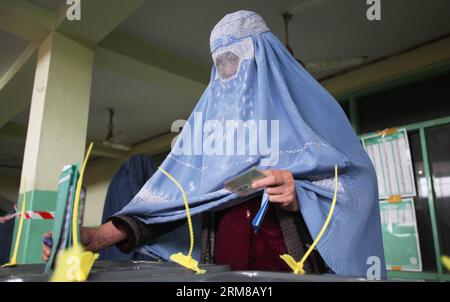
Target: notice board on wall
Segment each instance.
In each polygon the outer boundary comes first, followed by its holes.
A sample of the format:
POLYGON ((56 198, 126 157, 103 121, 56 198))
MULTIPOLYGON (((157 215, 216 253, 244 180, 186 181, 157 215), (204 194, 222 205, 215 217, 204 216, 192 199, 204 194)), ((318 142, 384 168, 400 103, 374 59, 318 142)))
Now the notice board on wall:
POLYGON ((379 191, 379 199, 383 200, 393 196, 399 195, 402 197, 411 197, 416 196, 416 191, 411 156, 406 129, 389 129, 375 134, 366 136, 362 138, 362 143, 372 162, 376 171, 379 191))
POLYGON ((380 206, 384 251, 387 269, 391 270, 414 271, 422 271, 422 265, 421 256, 415 211, 413 198, 408 198, 393 202, 385 201, 380 201, 380 206))
POLYGON ((374 166, 377 176, 380 204, 380 211, 382 226, 382 232, 386 264, 387 270, 422 271, 422 263, 414 204, 413 198, 416 194, 413 166, 406 129, 398 129, 392 128, 362 137, 362 143, 374 166))

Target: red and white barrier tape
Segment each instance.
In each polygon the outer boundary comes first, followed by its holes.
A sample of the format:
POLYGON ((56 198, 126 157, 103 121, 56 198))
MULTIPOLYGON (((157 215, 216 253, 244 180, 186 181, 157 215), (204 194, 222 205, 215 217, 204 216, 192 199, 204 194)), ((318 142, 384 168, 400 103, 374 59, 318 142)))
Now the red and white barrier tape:
MULTIPOLYGON (((55 212, 39 211, 26 211, 25 214, 25 219, 42 220, 47 220, 54 219, 55 217, 55 212)), ((20 214, 19 215, 20 217, 20 214)))
MULTIPOLYGON (((24 219, 29 220, 50 220, 55 218, 55 212, 41 211, 27 211, 26 210, 24 219)), ((15 212, 17 213, 14 213, 3 216, 0 217, 0 223, 4 223, 15 218, 15 217, 19 217, 19 219, 21 215, 20 212, 15 212)))

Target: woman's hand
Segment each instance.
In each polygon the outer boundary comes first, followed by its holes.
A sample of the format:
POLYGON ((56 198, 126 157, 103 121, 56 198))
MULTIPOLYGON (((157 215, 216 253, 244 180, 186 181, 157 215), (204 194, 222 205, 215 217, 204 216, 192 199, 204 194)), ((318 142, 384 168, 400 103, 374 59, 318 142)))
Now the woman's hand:
POLYGON ((42 247, 42 254, 41 259, 45 262, 47 262, 51 254, 53 242, 52 237, 52 233, 51 231, 44 233, 44 239, 42 247))
MULTIPOLYGON (((97 228, 92 228, 80 227, 80 238, 81 242, 85 249, 89 251, 96 252, 102 249, 109 247, 127 239, 127 234, 125 229, 117 228, 111 221, 104 224, 97 228)), ((45 262, 47 262, 51 254, 52 247, 53 243, 52 236, 52 232, 48 232, 44 234, 44 240, 42 248, 42 255, 41 259, 45 262)))
MULTIPOLYGON (((47 262, 51 254, 53 243, 52 233, 51 231, 44 233, 44 238, 42 248, 42 254, 41 259, 45 262, 47 262)), ((90 228, 80 227, 80 236, 81 242, 83 246, 88 247, 91 243, 97 229, 95 228, 90 228)))
POLYGON ((276 203, 284 210, 293 212, 299 210, 299 206, 295 186, 295 181, 292 173, 286 170, 267 170, 263 172, 267 175, 267 177, 253 182, 252 187, 256 189, 267 187, 267 193, 268 193, 270 202, 276 203))

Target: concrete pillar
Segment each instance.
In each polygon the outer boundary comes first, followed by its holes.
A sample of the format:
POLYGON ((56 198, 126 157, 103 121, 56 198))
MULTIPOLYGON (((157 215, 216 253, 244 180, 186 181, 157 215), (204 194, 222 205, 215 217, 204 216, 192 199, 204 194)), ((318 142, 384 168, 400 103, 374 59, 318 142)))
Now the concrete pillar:
MULTIPOLYGON (((75 163, 81 163, 85 149, 91 85, 94 51, 58 33, 52 33, 42 44, 39 49, 32 98, 22 172, 19 205, 20 210, 23 194, 23 183, 26 179, 27 198, 26 211, 54 211, 56 207, 56 199, 59 176, 64 165, 75 163)), ((53 220, 43 220, 31 219, 24 221, 18 257, 18 263, 39 263, 41 255, 42 234, 52 229, 53 220)), ((20 219, 16 219, 15 230, 16 234, 20 219)))

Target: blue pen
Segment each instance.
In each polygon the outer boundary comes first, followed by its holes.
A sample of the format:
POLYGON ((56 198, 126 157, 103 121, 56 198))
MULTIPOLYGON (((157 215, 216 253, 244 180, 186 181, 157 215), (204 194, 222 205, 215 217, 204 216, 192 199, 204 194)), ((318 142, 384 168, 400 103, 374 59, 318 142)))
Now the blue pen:
POLYGON ((269 197, 265 188, 262 198, 261 206, 258 212, 252 221, 252 226, 256 234, 259 232, 261 225, 269 206, 269 197))
POLYGON ((44 237, 43 244, 46 246, 50 248, 52 248, 53 244, 53 242, 52 238, 48 237, 46 237, 45 239, 44 237))

